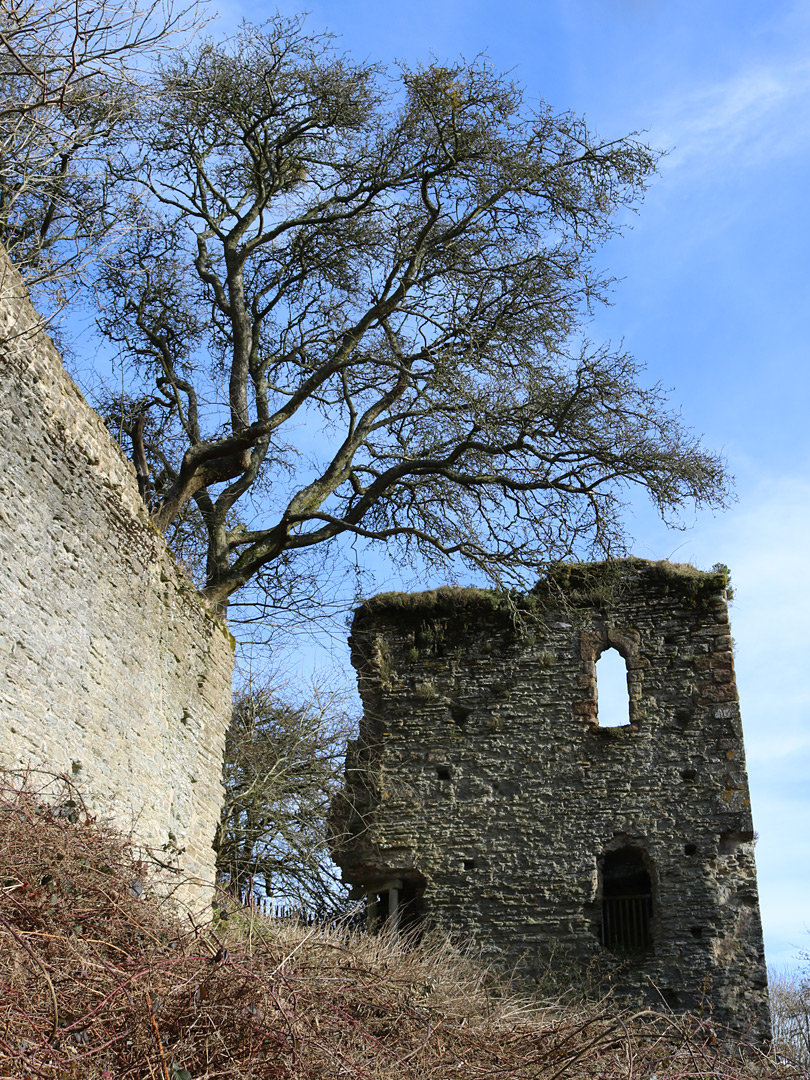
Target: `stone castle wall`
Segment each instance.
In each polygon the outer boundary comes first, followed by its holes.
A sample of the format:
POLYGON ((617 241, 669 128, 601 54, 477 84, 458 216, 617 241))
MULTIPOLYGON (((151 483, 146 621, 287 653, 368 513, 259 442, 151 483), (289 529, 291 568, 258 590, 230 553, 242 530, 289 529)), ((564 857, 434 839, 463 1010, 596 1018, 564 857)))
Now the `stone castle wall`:
POLYGON ((0 260, 0 612, 0 765, 40 767, 72 776, 98 812, 170 858, 180 848, 182 869, 209 886, 214 878, 213 836, 222 803, 221 766, 229 713, 233 656, 231 639, 223 622, 204 609, 193 586, 176 567, 140 500, 134 471, 64 370, 59 356, 40 324, 20 279, 3 254, 0 260))
POLYGON ((480 945, 486 959, 539 980, 558 970, 565 978, 600 977, 625 999, 684 1010, 711 1005, 717 1021, 738 1035, 762 1044, 769 1035, 769 1014, 753 846, 754 840, 723 573, 702 574, 689 567, 629 560, 562 568, 530 595, 508 603, 491 593, 459 589, 378 597, 357 610, 352 631, 353 657, 365 710, 359 738, 349 749, 345 799, 334 807, 334 832, 344 834, 336 853, 346 880, 368 895, 374 909, 405 922, 424 918, 480 945), (630 722, 618 727, 599 726, 596 660, 611 647, 626 659, 630 722), (642 926, 611 937, 610 921, 633 908, 642 926))

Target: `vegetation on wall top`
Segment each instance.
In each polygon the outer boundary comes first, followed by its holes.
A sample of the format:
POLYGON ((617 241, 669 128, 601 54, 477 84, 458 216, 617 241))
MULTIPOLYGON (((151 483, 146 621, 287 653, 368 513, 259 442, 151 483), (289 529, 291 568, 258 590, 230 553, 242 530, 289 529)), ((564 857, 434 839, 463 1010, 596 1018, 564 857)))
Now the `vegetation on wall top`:
POLYGON ((702 571, 689 564, 672 563, 666 560, 652 561, 633 557, 592 562, 560 562, 552 565, 530 593, 451 586, 417 592, 392 592, 379 594, 364 601, 355 614, 353 629, 357 631, 380 617, 392 617, 403 623, 419 622, 427 618, 468 621, 477 618, 506 624, 524 616, 541 612, 549 602, 608 607, 631 580, 643 580, 646 588, 680 596, 691 607, 703 605, 729 592, 729 573, 725 566, 717 565, 710 571, 702 571))

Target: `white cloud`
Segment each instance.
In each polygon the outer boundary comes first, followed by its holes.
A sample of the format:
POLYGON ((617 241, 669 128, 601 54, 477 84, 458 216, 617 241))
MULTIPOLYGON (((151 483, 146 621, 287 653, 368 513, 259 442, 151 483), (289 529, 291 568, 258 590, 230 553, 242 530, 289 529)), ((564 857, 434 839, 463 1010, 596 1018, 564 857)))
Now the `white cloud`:
POLYGON ((803 59, 787 63, 777 61, 743 70, 722 81, 678 93, 658 104, 651 126, 651 137, 662 147, 671 149, 662 166, 663 170, 707 171, 756 168, 804 151, 810 143, 810 129, 806 121, 810 99, 810 62, 803 59))

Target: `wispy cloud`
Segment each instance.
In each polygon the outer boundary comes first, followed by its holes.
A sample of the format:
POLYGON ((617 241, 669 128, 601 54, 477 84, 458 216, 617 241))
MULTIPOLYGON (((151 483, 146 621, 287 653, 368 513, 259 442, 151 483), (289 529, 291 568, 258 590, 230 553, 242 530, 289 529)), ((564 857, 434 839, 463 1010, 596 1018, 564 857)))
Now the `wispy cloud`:
POLYGON ((651 127, 651 134, 657 143, 670 151, 663 165, 665 170, 685 169, 703 171, 756 168, 802 152, 810 145, 810 126, 807 121, 810 104, 810 61, 802 59, 788 63, 775 62, 741 71, 723 81, 679 92, 658 104, 651 127))

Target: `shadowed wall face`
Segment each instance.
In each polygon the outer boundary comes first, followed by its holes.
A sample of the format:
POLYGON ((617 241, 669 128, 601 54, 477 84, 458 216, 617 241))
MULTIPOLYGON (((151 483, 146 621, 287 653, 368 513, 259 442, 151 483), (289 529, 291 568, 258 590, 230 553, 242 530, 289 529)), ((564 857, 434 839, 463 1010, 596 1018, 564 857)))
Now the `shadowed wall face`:
MULTIPOLYGON (((42 330, 19 277, 0 252, 0 600, 0 765, 40 767, 72 776, 95 810, 144 842, 209 887, 214 883, 213 837, 222 802, 221 773, 225 731, 230 715, 233 652, 226 626, 202 607, 193 586, 176 568, 162 538, 156 534, 139 495, 134 471, 64 370, 51 341, 42 330)), ((203 894, 191 890, 188 897, 199 902, 203 894)))
POLYGON ((378 597, 357 610, 352 633, 353 655, 364 705, 360 735, 347 757, 346 792, 333 809, 337 856, 347 882, 369 891, 411 891, 423 917, 479 944, 488 959, 541 981, 555 971, 599 978, 626 1000, 690 1010, 710 1004, 718 1023, 758 1044, 767 1040, 770 1027, 753 847, 754 840, 723 573, 634 560, 564 567, 511 607, 493 593, 458 589, 378 597), (620 656, 626 672, 624 712, 599 718, 599 658, 610 649, 620 656))

